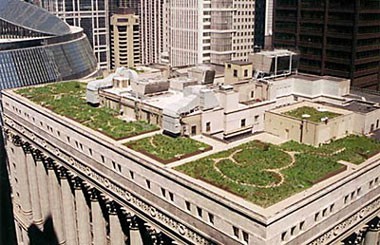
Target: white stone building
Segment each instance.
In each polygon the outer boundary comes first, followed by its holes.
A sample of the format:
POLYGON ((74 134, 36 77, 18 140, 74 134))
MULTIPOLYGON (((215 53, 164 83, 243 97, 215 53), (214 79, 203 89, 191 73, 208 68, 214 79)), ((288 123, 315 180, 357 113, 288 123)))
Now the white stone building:
POLYGON ((199 64, 204 63, 223 64, 228 61, 235 60, 248 60, 248 54, 253 51, 254 23, 254 1, 236 1, 230 0, 226 1, 216 0, 194 0, 186 1, 168 0, 166 6, 167 10, 168 36, 168 49, 170 57, 170 64, 175 67, 199 64))

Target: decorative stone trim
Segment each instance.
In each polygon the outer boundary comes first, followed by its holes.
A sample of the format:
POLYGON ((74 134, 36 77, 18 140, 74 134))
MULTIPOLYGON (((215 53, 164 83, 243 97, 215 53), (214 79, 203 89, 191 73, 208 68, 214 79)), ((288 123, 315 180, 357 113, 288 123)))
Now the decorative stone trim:
POLYGON ((342 234, 348 229, 352 226, 356 224, 365 218, 371 213, 375 211, 380 208, 380 197, 379 197, 370 204, 365 207, 337 225, 324 234, 308 244, 311 245, 317 245, 328 244, 335 238, 342 234))

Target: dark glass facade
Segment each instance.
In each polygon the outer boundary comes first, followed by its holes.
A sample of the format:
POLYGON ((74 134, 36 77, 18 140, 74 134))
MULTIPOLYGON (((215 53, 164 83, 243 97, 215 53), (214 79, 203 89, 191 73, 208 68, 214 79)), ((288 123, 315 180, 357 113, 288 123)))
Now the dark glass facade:
POLYGON ((96 71, 97 67, 97 62, 90 45, 89 41, 81 28, 71 28, 65 23, 58 18, 35 6, 18 0, 5 0, 9 5, 0 2, 0 89, 5 89, 58 81, 82 78, 96 71), (8 18, 8 14, 2 14, 2 11, 10 10, 11 6, 17 8, 16 13, 24 9, 26 14, 30 14, 34 17, 28 24, 24 25, 26 19, 31 18, 31 16, 25 15, 23 20, 21 16, 8 18))
POLYGON ((266 0, 256 0, 255 3, 255 25, 254 45, 257 47, 264 48, 265 44, 265 18, 266 4, 266 0))
POLYGON ((328 75, 347 78, 351 78, 351 86, 370 89, 380 90, 380 0, 325 0, 321 1, 309 0, 275 0, 274 25, 274 47, 281 48, 287 48, 299 51, 301 55, 300 65, 299 70, 305 72, 321 75, 328 75))
POLYGON ((69 24, 73 26, 77 26, 82 28, 87 36, 92 47, 99 64, 101 68, 107 69, 109 66, 109 39, 108 41, 109 33, 108 11, 113 1, 105 0, 40 0, 40 6, 69 24))

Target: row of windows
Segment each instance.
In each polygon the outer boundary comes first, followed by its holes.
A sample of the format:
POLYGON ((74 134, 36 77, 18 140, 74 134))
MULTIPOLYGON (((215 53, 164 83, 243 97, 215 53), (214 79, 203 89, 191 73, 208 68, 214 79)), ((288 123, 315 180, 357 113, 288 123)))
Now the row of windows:
POLYGON ((301 221, 299 224, 292 227, 291 228, 290 230, 286 231, 284 231, 281 235, 281 241, 286 241, 290 239, 290 237, 297 235, 301 232, 304 231, 305 227, 305 221, 301 221))
MULTIPOLYGON (((285 242, 290 240, 292 236, 298 235, 299 233, 305 229, 305 220, 304 220, 298 224, 294 226, 289 230, 282 232, 281 237, 281 242, 285 242)), ((333 203, 328 206, 315 213, 313 218, 314 222, 319 222, 323 220, 335 212, 335 203, 333 203)), ((362 189, 363 188, 359 187, 357 189, 344 196, 343 200, 343 204, 346 205, 357 199, 357 198, 364 193, 362 193, 362 189)), ((380 184, 379 179, 379 177, 376 177, 368 182, 368 190, 372 189, 380 184)))

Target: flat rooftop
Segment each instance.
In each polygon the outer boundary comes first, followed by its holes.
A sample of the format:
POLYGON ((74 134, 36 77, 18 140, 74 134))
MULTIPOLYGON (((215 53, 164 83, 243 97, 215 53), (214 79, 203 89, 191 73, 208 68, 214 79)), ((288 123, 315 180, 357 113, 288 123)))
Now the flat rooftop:
POLYGON ((300 79, 310 81, 326 80, 327 81, 339 82, 346 81, 347 79, 335 77, 329 76, 321 76, 309 74, 299 73, 298 74, 292 75, 291 78, 300 79))
POLYGON ((272 211, 285 208, 281 203, 286 201, 287 205, 305 198, 304 191, 309 190, 308 195, 328 186, 331 180, 335 181, 348 176, 359 169, 363 162, 380 152, 380 142, 365 136, 351 136, 337 140, 317 148, 292 142, 284 143, 266 134, 262 137, 240 139, 231 143, 221 142, 207 136, 196 136, 195 139, 169 138, 160 134, 157 127, 143 122, 128 122, 118 118, 117 112, 104 108, 95 108, 88 105, 83 98, 86 84, 78 82, 66 82, 26 88, 16 89, 16 93, 35 103, 52 111, 57 114, 80 123, 84 126, 103 134, 124 145, 118 146, 127 151, 135 151, 137 156, 151 163, 189 180, 193 183, 201 186, 205 189, 239 204, 243 203, 254 210, 264 211, 268 209, 272 211), (171 160, 164 164, 160 163, 156 157, 171 160), (185 159, 180 157, 186 155, 185 159))

